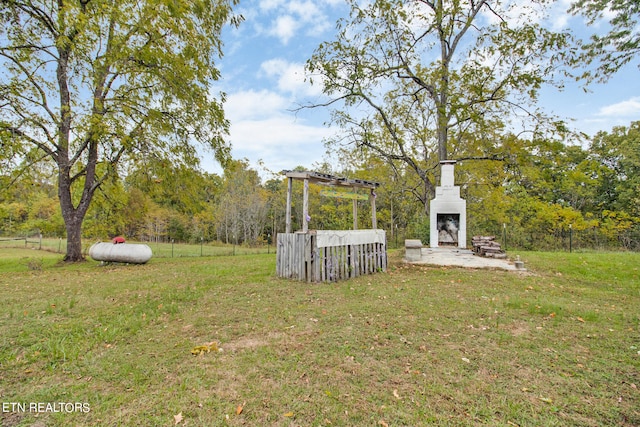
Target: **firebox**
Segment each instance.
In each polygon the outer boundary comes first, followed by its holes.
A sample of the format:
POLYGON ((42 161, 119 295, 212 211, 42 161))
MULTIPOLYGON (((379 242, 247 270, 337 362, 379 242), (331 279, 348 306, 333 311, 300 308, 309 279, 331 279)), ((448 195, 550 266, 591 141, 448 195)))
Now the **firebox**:
POLYGON ((449 247, 466 248, 466 201, 460 197, 460 187, 454 185, 454 169, 455 161, 441 161, 441 185, 436 187, 436 196, 430 203, 430 247, 449 247))
POLYGON ((452 246, 457 247, 459 242, 460 214, 441 213, 437 213, 438 246, 452 246))

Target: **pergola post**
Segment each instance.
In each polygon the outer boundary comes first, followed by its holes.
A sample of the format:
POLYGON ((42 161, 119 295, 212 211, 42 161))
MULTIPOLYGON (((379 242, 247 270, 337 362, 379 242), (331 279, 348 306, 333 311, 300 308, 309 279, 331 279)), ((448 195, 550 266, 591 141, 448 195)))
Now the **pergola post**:
POLYGON ((307 233, 308 231, 309 213, 308 215, 309 209, 309 203, 308 199, 309 195, 309 179, 305 177, 304 181, 303 198, 303 230, 302 228, 303 233, 307 233))
POLYGON ((354 199, 353 202, 353 230, 357 230, 358 228, 358 216, 357 199, 354 199))
POLYGON ((291 214, 292 192, 292 186, 293 178, 289 176, 288 181, 287 195, 286 206, 286 228, 285 232, 287 233, 291 233, 291 214))
POLYGON ((372 189, 369 197, 371 205, 372 219, 372 229, 377 229, 377 225, 376 204, 376 195, 374 190, 372 189))

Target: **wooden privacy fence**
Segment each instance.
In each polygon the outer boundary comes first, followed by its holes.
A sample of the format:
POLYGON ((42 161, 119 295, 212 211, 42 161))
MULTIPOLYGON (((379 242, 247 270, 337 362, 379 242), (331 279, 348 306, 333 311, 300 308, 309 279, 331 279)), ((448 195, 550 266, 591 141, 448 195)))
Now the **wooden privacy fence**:
POLYGON ((314 231, 278 234, 277 243, 277 261, 276 272, 279 277, 288 278, 312 282, 328 282, 341 280, 387 270, 386 235, 384 230, 316 230, 314 231))

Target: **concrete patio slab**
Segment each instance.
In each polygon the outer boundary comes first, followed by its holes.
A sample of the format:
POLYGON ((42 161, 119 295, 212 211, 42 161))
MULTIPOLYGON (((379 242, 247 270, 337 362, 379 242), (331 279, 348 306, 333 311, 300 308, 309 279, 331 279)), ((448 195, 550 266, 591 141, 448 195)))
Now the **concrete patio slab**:
POLYGON ((470 268, 478 268, 499 269, 511 271, 526 271, 526 268, 517 268, 514 262, 502 259, 497 259, 482 257, 474 254, 471 250, 455 248, 429 248, 423 247, 421 250, 421 255, 419 260, 411 261, 405 259, 405 262, 413 264, 421 264, 445 266, 452 266, 470 268))

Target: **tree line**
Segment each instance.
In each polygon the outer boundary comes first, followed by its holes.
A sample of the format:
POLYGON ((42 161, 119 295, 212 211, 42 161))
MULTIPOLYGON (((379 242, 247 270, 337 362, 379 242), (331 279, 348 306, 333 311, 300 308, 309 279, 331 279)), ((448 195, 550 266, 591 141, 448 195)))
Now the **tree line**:
MULTIPOLYGON (((545 234, 550 236, 571 228, 575 231, 597 229, 602 236, 622 247, 638 248, 639 240, 624 240, 620 236, 640 236, 640 122, 633 122, 629 126, 598 133, 584 146, 546 140, 523 140, 511 134, 499 140, 500 159, 464 160, 456 166, 456 182, 468 204, 468 235, 500 233, 505 223, 513 235, 545 234)), ((149 159, 144 164, 134 165, 119 177, 106 182, 97 194, 84 222, 82 236, 88 239, 107 239, 121 234, 130 239, 151 242, 208 242, 215 241, 252 245, 271 243, 278 232, 284 231, 287 183, 283 176, 263 177, 244 160, 231 161, 221 176, 160 160, 149 159)), ((378 227, 386 230, 391 240, 396 234, 428 240, 428 216, 423 204, 424 188, 420 177, 400 161, 394 164, 360 151, 352 154, 349 168, 337 169, 326 163, 317 165, 317 171, 341 176, 381 182, 376 197, 378 227)), ((0 176, 3 190, 0 196, 0 232, 4 235, 23 235, 39 231, 45 236, 63 237, 65 229, 56 193, 57 184, 51 167, 34 168, 18 177, 7 174, 0 176)), ((322 195, 322 187, 311 185, 309 214, 311 229, 350 229, 352 225, 352 200, 322 195)), ((292 212, 294 228, 302 226, 302 184, 294 182, 292 212)), ((358 210, 360 228, 370 227, 370 204, 363 201, 358 210)), ((437 181, 438 169, 433 169, 431 180, 437 181)))

